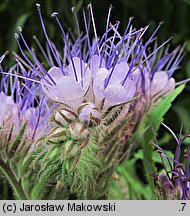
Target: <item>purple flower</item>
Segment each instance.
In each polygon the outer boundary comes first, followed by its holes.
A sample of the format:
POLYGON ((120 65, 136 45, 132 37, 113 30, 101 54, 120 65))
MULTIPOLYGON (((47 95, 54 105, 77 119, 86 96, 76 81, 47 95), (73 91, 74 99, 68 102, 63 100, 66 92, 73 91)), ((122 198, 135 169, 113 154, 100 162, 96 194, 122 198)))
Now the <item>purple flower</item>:
POLYGON ((5 128, 10 127, 13 122, 18 123, 18 108, 16 104, 14 102, 11 96, 7 96, 2 92, 0 92, 0 105, 1 103, 0 112, 0 125, 1 129, 3 127, 5 128))
MULTIPOLYGON (((88 20, 84 10, 83 15, 85 30, 85 35, 81 32, 77 16, 73 8, 73 12, 76 20, 76 24, 79 36, 75 39, 65 32, 60 22, 56 12, 52 14, 56 21, 64 40, 63 53, 59 53, 54 43, 49 39, 41 13, 41 7, 38 3, 37 6, 42 27, 47 43, 46 50, 44 50, 37 38, 34 38, 43 55, 45 60, 49 66, 46 69, 26 42, 20 27, 18 29, 20 33, 15 35, 23 59, 17 56, 17 60, 22 73, 22 78, 28 80, 41 84, 44 93, 51 101, 57 104, 56 109, 53 111, 54 119, 61 123, 61 117, 63 124, 73 121, 79 120, 83 123, 91 124, 93 122, 97 124, 101 122, 106 113, 112 109, 127 106, 125 114, 131 111, 138 112, 137 116, 142 116, 144 112, 150 109, 158 101, 174 90, 175 86, 175 80, 171 77, 174 71, 178 69, 179 62, 181 61, 183 48, 178 47, 171 54, 168 48, 164 49, 163 47, 170 39, 165 42, 160 46, 157 46, 155 35, 161 25, 161 23, 146 43, 142 43, 142 37, 146 33, 148 26, 137 30, 132 27, 132 19, 130 18, 123 35, 119 33, 119 21, 114 24, 110 24, 110 19, 112 7, 109 8, 106 25, 106 29, 102 37, 98 37, 92 7, 90 3, 89 8, 89 16, 88 20), (22 48, 23 44, 32 57, 27 57, 22 48), (94 38, 90 38, 90 30, 94 31, 94 38), (32 76, 28 76, 26 71, 30 69, 32 76), (153 47, 151 52, 147 51, 151 47, 153 47), (18 40, 20 35, 21 42, 18 40)), ((116 113, 118 109, 114 109, 116 113)))
MULTIPOLYGON (((80 65, 80 58, 74 56, 73 61, 73 65, 70 63, 64 70, 67 75, 63 75, 60 68, 53 67, 48 71, 48 75, 53 79, 56 84, 52 87, 42 86, 45 93, 48 96, 54 101, 64 104, 76 111, 87 99, 91 106, 95 109, 99 109, 106 110, 114 106, 124 104, 131 100, 134 97, 136 89, 134 82, 130 79, 127 80, 123 86, 121 83, 124 78, 125 72, 128 68, 128 65, 124 62, 117 64, 113 71, 113 75, 110 80, 109 84, 105 88, 105 81, 109 76, 111 72, 105 68, 93 68, 93 65, 90 64, 90 68, 82 62, 82 72, 80 65), (76 71, 77 77, 77 82, 74 76, 74 71, 76 71)), ((47 81, 51 82, 47 75, 45 77, 46 81, 44 82, 48 85, 47 81)), ((92 59, 97 57, 100 63, 100 59, 98 56, 93 56, 92 59)))
POLYGON ((46 121, 49 120, 49 116, 50 112, 48 112, 48 106, 46 101, 44 97, 37 99, 38 93, 43 92, 34 84, 36 83, 26 81, 21 83, 18 78, 18 68, 16 64, 7 72, 1 71, 2 75, 0 86, 0 105, 1 103, 0 112, 0 125, 1 139, 12 131, 12 139, 14 140, 18 134, 24 124, 27 122, 27 125, 25 131, 25 137, 29 139, 37 139, 45 134, 49 128, 49 123, 46 121), (17 77, 13 80, 13 75, 17 77))
POLYGON ((158 180, 160 184, 160 186, 156 188, 159 190, 159 195, 164 199, 182 199, 182 200, 186 199, 190 200, 190 149, 188 145, 188 148, 184 150, 184 155, 182 155, 182 151, 183 152, 181 148, 186 139, 186 138, 190 137, 189 133, 183 137, 178 139, 174 133, 169 127, 164 124, 163 124, 172 134, 177 142, 177 146, 174 154, 174 158, 166 154, 162 148, 158 145, 157 140, 155 146, 156 146, 160 155, 161 161, 162 161, 165 172, 158 176, 158 180), (166 162, 168 163, 169 170, 167 169, 166 162), (184 162, 184 164, 181 163, 181 157, 184 162))
POLYGON ((51 81, 49 78, 50 75, 51 77, 55 83, 55 85, 49 87, 42 85, 42 87, 45 93, 48 97, 54 101, 65 104, 69 107, 76 111, 77 111, 78 107, 83 103, 84 97, 87 92, 90 85, 91 77, 90 71, 87 67, 85 70, 85 66, 83 61, 82 63, 82 67, 84 72, 84 74, 81 78, 81 74, 80 59, 76 57, 77 58, 73 58, 73 63, 74 67, 70 64, 65 68, 64 69, 67 75, 63 75, 60 68, 56 67, 52 67, 48 72, 48 76, 47 74, 43 80, 42 78, 42 83, 44 83, 48 84, 48 80, 50 83, 51 81), (74 73, 74 68, 77 74, 77 80, 75 80, 74 73))

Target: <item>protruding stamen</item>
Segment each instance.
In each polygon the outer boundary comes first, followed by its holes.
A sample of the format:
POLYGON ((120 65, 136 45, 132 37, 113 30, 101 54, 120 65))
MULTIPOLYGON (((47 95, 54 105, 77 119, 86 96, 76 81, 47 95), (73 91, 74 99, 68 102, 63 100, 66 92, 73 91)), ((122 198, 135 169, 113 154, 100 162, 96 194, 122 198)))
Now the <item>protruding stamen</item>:
POLYGON ((88 24, 87 23, 86 15, 84 9, 83 10, 83 15, 85 27, 87 38, 88 47, 89 53, 90 58, 92 54, 91 53, 91 48, 89 36, 89 30, 90 22, 90 18, 88 24))
POLYGON ((22 28, 19 26, 18 25, 17 30, 20 32, 22 32, 22 28))
POLYGON ((74 14, 75 11, 75 7, 72 7, 71 10, 74 14))
POLYGON ((81 39, 81 37, 80 28, 77 15, 75 11, 75 9, 76 8, 72 7, 72 11, 74 14, 75 19, 77 27, 78 35, 79 44, 80 58, 80 62, 81 76, 81 84, 83 87, 83 74, 82 59, 82 49, 81 42, 82 44, 81 39))
POLYGON ((28 80, 33 82, 38 83, 42 85, 44 85, 48 87, 52 87, 51 88, 54 86, 48 84, 41 81, 35 80, 34 79, 23 76, 21 76, 17 74, 8 73, 4 72, 0 72, 0 73, 12 76, 20 78, 24 80, 28 80))
MULTIPOLYGON (((110 20, 110 16, 112 8, 112 5, 110 5, 107 18, 106 28, 105 39, 105 43, 107 41, 108 33, 109 24, 110 20)), ((103 60, 104 56, 105 55, 103 55, 105 51, 106 47, 105 45, 103 48, 103 54, 102 53, 99 67, 103 66, 102 65, 103 60)))
POLYGON ((172 76, 173 72, 177 69, 177 67, 183 58, 184 54, 183 56, 183 50, 184 52, 185 45, 183 45, 181 49, 180 50, 180 51, 177 56, 174 63, 173 62, 171 69, 170 67, 170 71, 169 76, 172 76))
POLYGON ((143 29, 142 27, 141 32, 139 32, 135 40, 128 53, 127 54, 127 55, 131 55, 132 52, 135 51, 135 53, 133 54, 131 63, 128 71, 123 81, 122 80, 122 85, 124 85, 128 77, 132 72, 134 70, 134 66, 138 57, 135 56, 141 51, 139 51, 140 49, 140 41, 147 30, 149 26, 147 26, 143 29), (136 46, 137 47, 136 51, 135 50, 136 46))
MULTIPOLYGON (((15 38, 17 42, 18 46, 18 47, 22 55, 25 59, 29 65, 28 64, 28 68, 30 64, 30 67, 34 69, 34 70, 38 72, 38 74, 42 79, 42 74, 39 72, 38 71, 33 64, 26 55, 23 50, 18 39, 19 37, 19 36, 16 32, 15 34, 15 38)), ((19 59, 20 59, 17 54, 16 56, 16 60, 19 59)), ((22 63, 25 64, 25 62, 22 63)))
POLYGON ((5 56, 9 54, 9 51, 7 51, 1 56, 0 57, 0 65, 1 63, 5 57, 5 56))
POLYGON ((20 35, 24 44, 31 55, 38 65, 40 69, 41 69, 44 74, 44 78, 46 74, 50 80, 51 80, 54 85, 56 85, 55 81, 52 79, 52 78, 47 72, 43 66, 36 57, 34 53, 28 46, 22 34, 22 32, 20 32, 20 35))
POLYGON ((50 15, 53 17, 57 16, 58 14, 58 12, 54 12, 50 15))
POLYGON ((179 140, 175 134, 172 130, 172 129, 167 126, 167 125, 162 122, 161 124, 172 134, 178 144, 179 144, 179 140))
POLYGON ((40 19, 40 20, 44 34, 48 44, 53 55, 55 59, 63 74, 64 76, 65 74, 61 65, 57 57, 51 42, 48 36, 46 31, 45 24, 44 24, 41 12, 40 7, 36 6, 38 7, 38 11, 40 19))
POLYGON ((40 50, 44 56, 49 65, 52 67, 54 66, 53 62, 50 61, 48 57, 40 43, 36 36, 33 36, 33 38, 37 44, 40 50))
POLYGON ((42 6, 38 3, 36 3, 36 6, 39 11, 41 7, 42 6))
POLYGON ((78 80, 78 79, 75 66, 74 64, 73 57, 71 53, 71 52, 68 40, 64 30, 56 14, 54 14, 54 16, 62 33, 63 35, 63 37, 65 41, 68 51, 70 58, 73 68, 74 72, 74 76, 77 82, 78 80))
MULTIPOLYGON (((148 56, 145 60, 142 61, 141 65, 143 65, 153 54, 154 56, 154 53, 158 51, 160 49, 172 39, 172 37, 167 40, 156 49, 149 55, 148 56)), ((139 67, 135 67, 133 70, 133 71, 137 69, 139 67)))
POLYGON ((8 49, 6 52, 5 50, 4 56, 8 55, 9 53, 8 49))
POLYGON ((20 37, 19 36, 16 32, 14 35, 14 36, 16 40, 20 37))
MULTIPOLYGON (((121 42, 120 40, 118 44, 117 42, 117 44, 111 55, 108 60, 107 65, 107 66, 111 66, 112 61, 116 54, 116 51, 117 53, 119 47, 125 42, 126 37, 128 33, 129 28, 131 24, 132 19, 129 19, 129 21, 126 28, 123 36, 122 37, 121 42)), ((106 83, 106 87, 107 85, 108 84, 111 77, 110 75, 106 83)), ((120 53, 121 51, 121 50, 119 51, 120 53)), ((133 46, 135 45, 134 43, 133 46)))
POLYGON ((94 17, 93 10, 92 11, 92 6, 91 2, 88 6, 88 7, 90 10, 91 17, 92 21, 93 28, 95 36, 96 43, 97 47, 97 50, 100 57, 100 53, 98 39, 96 28, 94 17))

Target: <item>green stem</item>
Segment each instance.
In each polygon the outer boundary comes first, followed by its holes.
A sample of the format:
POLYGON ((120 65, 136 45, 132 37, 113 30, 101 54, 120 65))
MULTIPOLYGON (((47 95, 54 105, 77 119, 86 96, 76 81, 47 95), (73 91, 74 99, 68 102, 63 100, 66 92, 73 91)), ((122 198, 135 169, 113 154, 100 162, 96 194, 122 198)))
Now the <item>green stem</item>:
POLYGON ((6 175, 9 181, 14 189, 14 190, 18 196, 19 199, 22 200, 26 200, 28 199, 27 196, 24 191, 21 184, 17 179, 13 171, 12 170, 10 165, 2 160, 2 158, 0 158, 0 166, 6 175))

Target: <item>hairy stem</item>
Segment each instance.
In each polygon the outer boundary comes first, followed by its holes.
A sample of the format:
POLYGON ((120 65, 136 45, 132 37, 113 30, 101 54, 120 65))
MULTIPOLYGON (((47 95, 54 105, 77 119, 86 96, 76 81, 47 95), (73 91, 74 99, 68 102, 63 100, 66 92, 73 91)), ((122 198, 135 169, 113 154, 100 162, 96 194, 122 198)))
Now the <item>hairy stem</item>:
POLYGON ((27 200, 28 198, 23 189, 21 184, 17 179, 9 164, 9 163, 4 162, 2 158, 0 158, 0 169, 1 167, 3 171, 6 175, 13 188, 17 195, 20 200, 27 200))

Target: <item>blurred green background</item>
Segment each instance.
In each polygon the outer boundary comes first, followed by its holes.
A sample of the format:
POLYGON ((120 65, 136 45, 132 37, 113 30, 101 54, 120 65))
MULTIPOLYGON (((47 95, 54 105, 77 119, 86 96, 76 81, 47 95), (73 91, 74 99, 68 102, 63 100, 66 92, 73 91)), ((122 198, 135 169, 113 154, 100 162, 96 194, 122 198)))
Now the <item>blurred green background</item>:
MULTIPOLYGON (((147 38, 151 35, 153 31, 158 25, 160 21, 164 22, 157 35, 159 43, 160 43, 172 36, 171 45, 171 49, 181 44, 186 44, 185 51, 185 56, 181 64, 181 68, 175 72, 174 76, 178 82, 190 77, 190 0, 91 0, 94 10, 95 18, 97 25, 98 34, 101 35, 105 31, 106 16, 110 4, 114 5, 111 19, 113 24, 118 19, 121 23, 121 31, 123 32, 130 16, 134 17, 134 25, 138 28, 150 24, 150 28, 146 35, 147 38)), ((62 39, 59 34, 54 20, 51 16, 51 12, 58 11, 63 26, 66 30, 70 29, 75 35, 77 31, 73 16, 71 9, 74 5, 79 14, 81 14, 80 8, 86 8, 90 1, 86 0, 38 0, 40 1, 32 0, 28 1, 18 0, 0 0, 0 54, 3 54, 7 50, 11 51, 3 63, 4 68, 8 68, 14 62, 13 58, 12 51, 18 51, 17 45, 14 36, 18 26, 22 26, 27 43, 32 46, 34 43, 33 37, 35 34, 43 45, 45 41, 35 4, 39 2, 42 6, 43 15, 48 31, 50 37, 57 45, 61 47, 62 39)), ((172 108, 166 116, 165 123, 174 130, 174 132, 179 133, 181 124, 183 121, 183 133, 190 133, 190 83, 187 83, 185 90, 183 92, 174 103, 172 108)), ((171 136, 167 134, 165 129, 161 128, 159 132, 159 138, 162 139, 161 144, 165 145, 166 148, 171 149, 171 144, 168 148, 168 146, 173 140, 171 136)), ((11 196, 8 192, 8 185, 3 183, 4 179, 1 179, 0 190, 0 198, 11 198, 11 196)), ((82 19, 78 20, 82 23, 82 19)))

